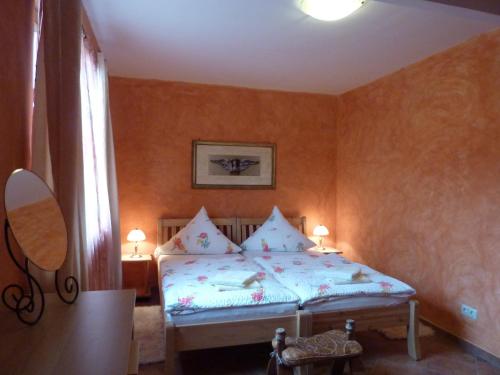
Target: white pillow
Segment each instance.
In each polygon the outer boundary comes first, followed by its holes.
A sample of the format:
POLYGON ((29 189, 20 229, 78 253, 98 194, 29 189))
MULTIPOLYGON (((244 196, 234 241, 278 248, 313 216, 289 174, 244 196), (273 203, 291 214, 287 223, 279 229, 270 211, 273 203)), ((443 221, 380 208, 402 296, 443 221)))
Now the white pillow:
POLYGON ((241 245, 241 249, 249 251, 261 251, 268 252, 273 251, 292 252, 303 251, 317 245, 305 236, 288 222, 277 207, 274 206, 271 216, 267 219, 265 223, 246 240, 241 245))
POLYGON ((168 241, 164 244, 158 247, 155 252, 156 255, 167 254, 227 254, 240 252, 241 248, 229 240, 210 220, 204 207, 202 207, 195 217, 182 229, 177 233, 168 241))

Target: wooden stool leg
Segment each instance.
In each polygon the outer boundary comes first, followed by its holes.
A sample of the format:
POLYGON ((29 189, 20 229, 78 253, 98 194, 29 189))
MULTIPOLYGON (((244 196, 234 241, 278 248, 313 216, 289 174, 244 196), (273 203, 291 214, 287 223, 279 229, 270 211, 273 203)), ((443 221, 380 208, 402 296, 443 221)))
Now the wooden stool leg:
POLYGON ((268 363, 266 374, 267 375, 277 375, 277 362, 276 357, 274 354, 270 359, 268 363))
MULTIPOLYGON (((336 359, 333 364, 331 371, 331 375, 342 375, 344 372, 345 365, 347 361, 346 359, 336 359)), ((346 319, 345 329, 348 341, 349 340, 354 340, 355 332, 355 321, 351 319, 346 319)), ((352 373, 352 368, 350 360, 349 361, 350 366, 350 370, 352 373)))
POLYGON ((344 371, 345 363, 346 362, 345 359, 338 359, 334 361, 331 371, 331 375, 343 375, 344 371))
POLYGON ((268 363, 267 369, 266 371, 266 375, 294 375, 294 369, 290 367, 287 367, 283 365, 280 365, 278 362, 277 356, 273 356, 268 363))
POLYGON ((277 375, 294 375, 294 372, 292 368, 283 366, 278 366, 278 370, 277 375))
POLYGON ((286 332, 284 328, 277 328, 275 332, 275 339, 277 344, 276 347, 276 351, 275 351, 278 357, 281 358, 282 353, 286 348, 286 332))
POLYGON ((418 301, 414 300, 409 300, 409 319, 407 339, 408 351, 409 356, 416 361, 421 359, 420 345, 419 334, 419 305, 418 301))
POLYGON ((282 353, 286 348, 286 331, 282 328, 278 328, 275 332, 275 339, 277 344, 272 360, 274 360, 274 364, 276 371, 276 375, 293 375, 293 369, 285 366, 280 363, 280 358, 281 360, 282 353))
POLYGON ((347 319, 346 322, 345 328, 347 335, 347 339, 350 340, 354 340, 355 338, 355 321, 351 319, 347 319))

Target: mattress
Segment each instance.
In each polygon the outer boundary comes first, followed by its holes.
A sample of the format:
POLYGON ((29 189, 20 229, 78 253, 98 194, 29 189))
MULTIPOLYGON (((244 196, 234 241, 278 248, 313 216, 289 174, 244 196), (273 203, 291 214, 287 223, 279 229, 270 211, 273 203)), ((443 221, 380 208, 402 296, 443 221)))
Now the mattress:
POLYGON ((395 304, 406 302, 411 296, 415 294, 415 290, 403 282, 383 274, 367 266, 351 262, 337 254, 321 254, 310 252, 299 252, 292 254, 278 254, 272 253, 268 255, 253 257, 254 261, 262 267, 268 274, 272 274, 280 283, 298 295, 301 307, 313 311, 331 311, 372 307, 391 306, 395 304), (325 274, 331 274, 335 269, 347 264, 359 267, 364 277, 370 281, 366 283, 356 283, 339 285, 325 277, 325 274))
POLYGON ((281 285, 269 274, 252 261, 238 254, 226 255, 163 255, 158 258, 158 263, 163 306, 166 313, 170 314, 176 324, 183 324, 199 322, 214 322, 224 320, 230 320, 294 314, 298 307, 298 296, 291 291, 281 285), (214 276, 226 270, 241 270, 258 272, 258 283, 256 288, 233 291, 220 291, 211 282, 214 276))
POLYGON ((301 306, 301 308, 312 312, 326 312, 347 311, 372 308, 390 307, 402 304, 407 302, 413 294, 403 294, 395 296, 359 296, 331 297, 330 299, 322 301, 314 301, 311 303, 306 303, 301 306))
POLYGON ((294 302, 295 303, 279 303, 240 307, 220 308, 215 308, 188 314, 171 315, 173 321, 176 326, 186 325, 200 323, 214 323, 223 321, 248 320, 260 318, 285 316, 294 315, 298 309, 298 304, 294 302))

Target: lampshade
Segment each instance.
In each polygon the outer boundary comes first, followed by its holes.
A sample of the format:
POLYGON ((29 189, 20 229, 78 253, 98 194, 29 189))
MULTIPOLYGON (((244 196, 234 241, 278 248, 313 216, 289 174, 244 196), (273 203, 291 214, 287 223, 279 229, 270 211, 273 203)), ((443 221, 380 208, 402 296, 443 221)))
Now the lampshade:
POLYGON ((316 236, 327 236, 329 233, 329 231, 326 227, 322 225, 317 225, 313 230, 313 235, 316 236))
POLYGON ((314 18, 324 21, 332 21, 341 19, 348 16, 362 6, 366 0, 299 0, 299 6, 303 12, 314 18))
POLYGON ((147 238, 146 237, 143 231, 137 228, 136 228, 132 230, 131 230, 127 236, 127 240, 131 242, 138 242, 143 241, 147 238))

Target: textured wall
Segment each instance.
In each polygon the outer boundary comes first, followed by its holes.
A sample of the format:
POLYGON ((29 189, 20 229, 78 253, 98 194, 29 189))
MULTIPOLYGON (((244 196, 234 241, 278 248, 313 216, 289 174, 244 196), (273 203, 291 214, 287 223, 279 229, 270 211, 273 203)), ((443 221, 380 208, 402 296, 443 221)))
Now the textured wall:
POLYGON ((482 36, 341 96, 339 107, 338 133, 337 218, 337 243, 350 256, 410 283, 418 290, 423 315, 442 327, 500 357, 500 271, 500 30, 482 36), (474 322, 463 319, 458 312, 461 302, 478 308, 479 319, 474 322))
POLYGON ((31 112, 31 100, 32 54, 31 50, 32 40, 32 19, 33 2, 28 0, 2 2, 0 13, 0 48, 2 58, 0 64, 0 202, 0 222, 2 226, 2 231, 0 235, 0 291, 7 284, 21 279, 22 274, 17 270, 8 256, 5 248, 3 232, 4 212, 4 184, 8 176, 14 169, 26 166, 26 154, 28 138, 28 128, 31 112))
MULTIPOLYGON (((147 250, 152 251, 156 241, 156 220, 160 217, 192 217, 203 204, 211 217, 239 216, 256 217, 267 216, 275 203, 282 208, 286 215, 307 215, 309 233, 315 225, 321 222, 335 232, 335 167, 335 126, 336 98, 330 96, 276 92, 213 86, 129 79, 112 77, 110 81, 110 98, 115 140, 120 207, 121 227, 123 243, 129 230, 136 226, 144 230, 148 239, 147 250), (277 190, 200 190, 191 188, 192 139, 250 142, 271 142, 277 144, 277 190)), ((334 235, 328 239, 334 242, 334 235)))

